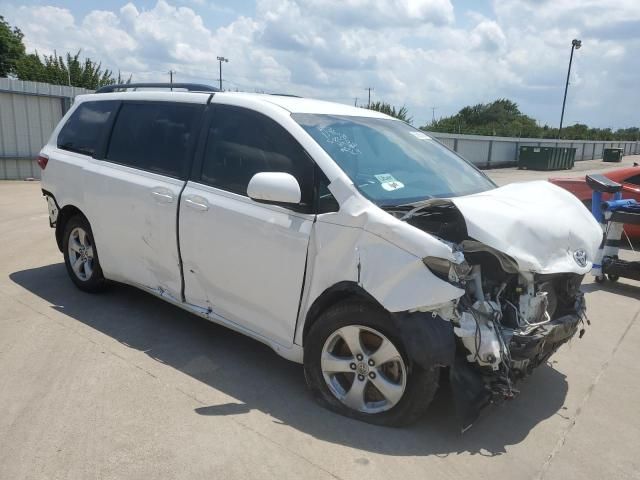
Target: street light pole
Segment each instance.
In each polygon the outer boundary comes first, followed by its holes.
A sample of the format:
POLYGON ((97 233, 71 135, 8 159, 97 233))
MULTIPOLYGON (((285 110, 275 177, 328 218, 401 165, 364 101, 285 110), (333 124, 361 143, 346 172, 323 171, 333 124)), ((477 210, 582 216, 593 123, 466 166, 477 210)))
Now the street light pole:
POLYGON ((561 139, 561 134, 564 114, 567 94, 568 87, 573 57, 574 49, 579 49, 581 46, 581 40, 573 39, 572 41, 572 45, 569 63, 567 76, 566 81, 563 101, 562 108, 560 123, 558 135, 558 139, 561 139))
POLYGON ((222 62, 227 62, 230 60, 222 56, 218 56, 217 59, 219 62, 219 87, 221 91, 222 89, 222 62))

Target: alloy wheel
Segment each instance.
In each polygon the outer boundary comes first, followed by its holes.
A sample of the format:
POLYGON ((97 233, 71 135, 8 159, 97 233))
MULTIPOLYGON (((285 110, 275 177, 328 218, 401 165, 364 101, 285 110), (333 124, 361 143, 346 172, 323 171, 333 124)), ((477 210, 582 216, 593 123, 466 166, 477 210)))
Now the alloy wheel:
POLYGON ((382 333, 371 328, 359 325, 348 325, 337 330, 329 336, 322 349, 321 366, 324 379, 332 394, 349 408, 367 414, 379 413, 393 408, 401 399, 406 388, 407 370, 405 363, 396 346, 382 333))
POLYGON ((94 270, 94 249, 88 234, 82 227, 76 227, 71 231, 68 244, 68 252, 70 265, 74 273, 80 280, 85 281, 89 280, 94 270))

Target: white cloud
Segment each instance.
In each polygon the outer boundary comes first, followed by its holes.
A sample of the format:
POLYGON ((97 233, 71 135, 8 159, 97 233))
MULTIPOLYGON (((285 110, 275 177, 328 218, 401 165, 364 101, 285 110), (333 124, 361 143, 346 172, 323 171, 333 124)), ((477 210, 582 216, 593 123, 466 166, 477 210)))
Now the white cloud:
POLYGON ((495 21, 487 20, 481 20, 472 31, 471 35, 473 44, 478 48, 491 54, 498 54, 504 51, 506 47, 507 39, 500 26, 495 21))
POLYGON ((134 0, 116 11, 94 10, 81 17, 66 9, 49 6, 2 6, 9 21, 23 29, 27 48, 45 53, 77 50, 141 81, 165 79, 169 68, 177 72, 177 80, 215 82, 218 74, 217 54, 231 59, 223 68, 228 87, 294 93, 352 103, 354 97, 365 98, 364 87, 374 87, 373 97, 408 107, 418 124, 430 119, 432 105, 443 115, 453 113, 464 105, 508 97, 518 102, 523 110, 546 122, 557 124, 571 39, 582 38, 584 47, 575 54, 567 108, 569 117, 600 126, 626 126, 638 122, 640 67, 633 56, 640 46, 640 4, 635 0, 495 0, 492 13, 464 12, 454 8, 449 0, 257 0, 254 16, 240 16, 223 4, 190 0, 188 7, 173 4, 171 0, 159 0, 152 8, 144 9, 134 0), (204 20, 213 9, 234 20, 215 29, 204 20))

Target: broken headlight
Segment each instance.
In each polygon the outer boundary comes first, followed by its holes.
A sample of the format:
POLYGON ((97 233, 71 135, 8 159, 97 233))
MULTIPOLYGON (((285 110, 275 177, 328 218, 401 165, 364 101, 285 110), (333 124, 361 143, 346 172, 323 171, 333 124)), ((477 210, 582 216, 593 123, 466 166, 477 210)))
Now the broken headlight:
POLYGON ((458 284, 463 282, 471 271, 471 267, 464 258, 462 252, 454 252, 455 261, 451 261, 445 258, 428 256, 423 258, 423 262, 432 273, 443 280, 451 283, 458 284))

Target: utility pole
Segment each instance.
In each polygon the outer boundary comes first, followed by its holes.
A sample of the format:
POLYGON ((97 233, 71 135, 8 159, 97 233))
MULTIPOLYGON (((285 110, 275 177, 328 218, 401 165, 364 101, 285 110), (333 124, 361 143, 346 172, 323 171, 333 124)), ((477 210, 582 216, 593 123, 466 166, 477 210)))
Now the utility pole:
POLYGON ((173 70, 169 70, 170 82, 171 87, 170 88, 171 92, 173 90, 172 88, 173 80, 173 76, 175 72, 173 70))
POLYGON ((368 101, 367 108, 370 108, 371 104, 371 91, 374 90, 372 87, 368 87, 364 89, 368 91, 368 101))
POLYGON ((229 59, 222 56, 217 56, 217 60, 219 61, 219 87, 222 92, 222 64, 223 62, 227 62, 230 60, 229 59))
POLYGON ((561 134, 564 114, 567 94, 568 87, 571 69, 573 55, 574 53, 574 49, 579 49, 581 46, 581 40, 573 39, 567 75, 564 94, 560 123, 558 134, 558 139, 561 139, 561 134))
POLYGON ((440 107, 433 106, 431 107, 432 111, 432 124, 435 123, 435 110, 439 108, 440 107))
POLYGON ((357 106, 358 97, 355 97, 354 102, 354 106, 357 106))

